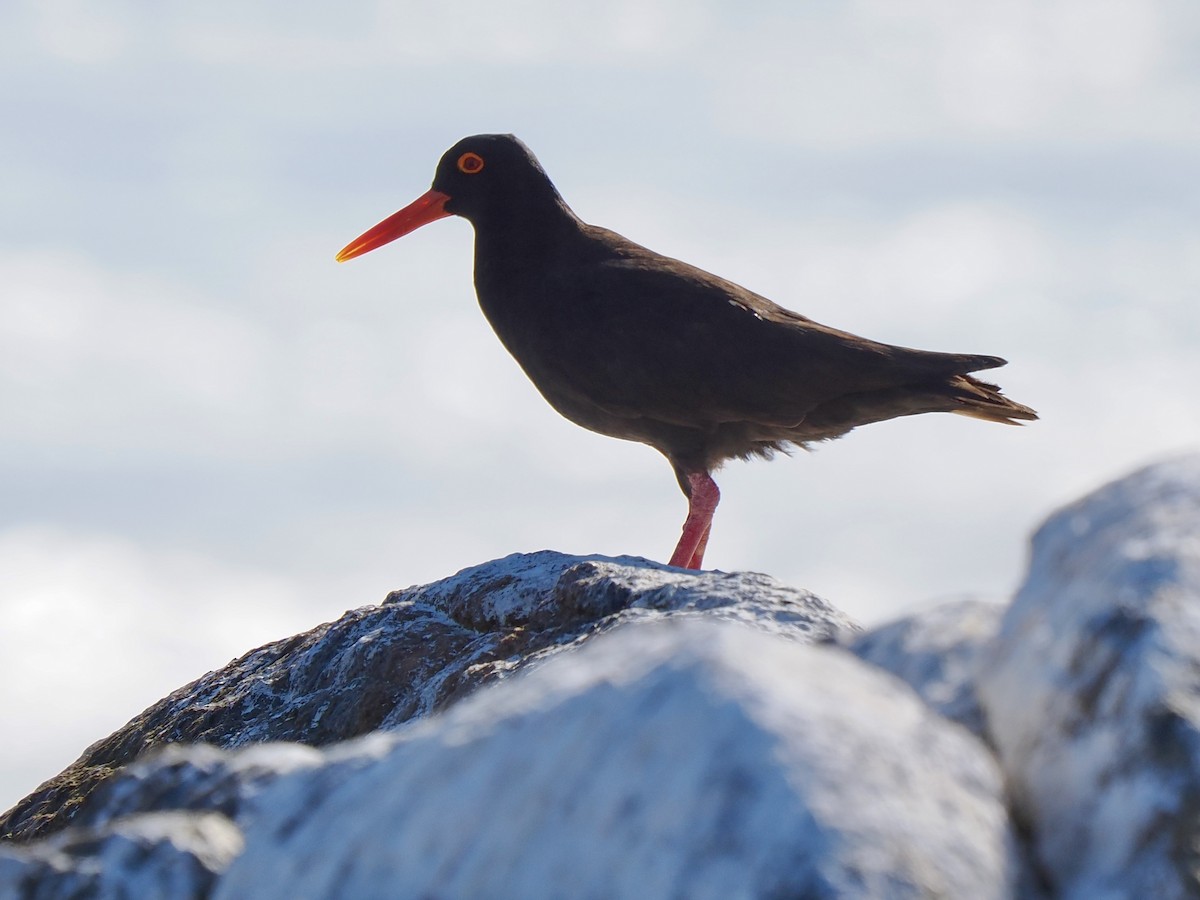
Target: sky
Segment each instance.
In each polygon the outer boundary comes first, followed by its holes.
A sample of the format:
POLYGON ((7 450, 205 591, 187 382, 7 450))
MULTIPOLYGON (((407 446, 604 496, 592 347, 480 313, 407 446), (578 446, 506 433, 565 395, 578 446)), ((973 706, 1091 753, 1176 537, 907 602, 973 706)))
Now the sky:
POLYGON ((344 266, 332 257, 348 240, 427 190, 441 152, 467 133, 512 132, 524 139, 580 217, 740 283, 814 319, 893 344, 1008 358, 990 377, 1044 418, 1020 430, 947 415, 884 422, 792 458, 726 466, 707 566, 764 572, 819 594, 868 624, 959 595, 1006 599, 1021 580, 1030 532, 1055 508, 1125 471, 1200 445, 1200 163, 1200 7, 1185 0, 936 0, 735 4, 662 0, 597 4, 459 2, 437 7, 394 0, 91 4, 76 0, 8 0, 0 12, 0 460, 0 809, 9 806, 159 697, 250 649, 482 561, 534 549, 668 558, 687 508, 667 464, 655 451, 584 432, 550 410, 490 332, 472 294, 470 225, 448 218, 344 266))

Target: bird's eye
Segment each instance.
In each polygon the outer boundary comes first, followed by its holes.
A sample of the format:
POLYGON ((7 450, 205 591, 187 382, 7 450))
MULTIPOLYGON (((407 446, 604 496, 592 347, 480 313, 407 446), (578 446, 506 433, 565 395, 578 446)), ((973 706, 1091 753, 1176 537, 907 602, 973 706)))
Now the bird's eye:
POLYGON ((481 156, 473 152, 465 152, 457 159, 457 167, 459 171, 465 174, 475 174, 481 171, 484 167, 484 161, 481 156))

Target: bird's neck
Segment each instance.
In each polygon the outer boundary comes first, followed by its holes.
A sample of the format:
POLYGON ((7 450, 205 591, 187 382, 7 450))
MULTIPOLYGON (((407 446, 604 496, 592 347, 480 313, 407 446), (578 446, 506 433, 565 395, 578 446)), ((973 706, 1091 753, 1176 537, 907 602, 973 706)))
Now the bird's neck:
POLYGON ((559 197, 524 197, 508 204, 494 216, 483 214, 472 219, 475 230, 475 282, 482 302, 487 294, 499 289, 509 294, 527 293, 532 281, 541 279, 560 262, 566 262, 578 253, 583 239, 583 223, 559 197))

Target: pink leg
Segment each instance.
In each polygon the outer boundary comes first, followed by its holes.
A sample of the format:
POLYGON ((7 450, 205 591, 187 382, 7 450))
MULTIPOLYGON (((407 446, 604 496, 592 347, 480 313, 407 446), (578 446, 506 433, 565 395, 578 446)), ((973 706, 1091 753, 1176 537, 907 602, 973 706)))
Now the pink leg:
POLYGON ((707 472, 688 472, 686 476, 689 500, 689 509, 680 540, 670 560, 669 565, 693 569, 701 567, 714 513, 720 498, 719 488, 707 472))
POLYGON ((711 524, 705 530, 686 568, 698 570, 702 568, 703 558, 711 530, 711 524))

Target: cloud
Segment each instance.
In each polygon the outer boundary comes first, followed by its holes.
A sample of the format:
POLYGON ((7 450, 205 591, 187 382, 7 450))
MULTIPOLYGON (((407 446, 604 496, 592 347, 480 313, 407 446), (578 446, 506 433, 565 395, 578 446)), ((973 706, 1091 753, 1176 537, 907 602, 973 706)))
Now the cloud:
POLYGON ((6 286, 5 316, 0 321, 0 390, 7 399, 3 434, 18 444, 145 450, 167 447, 177 450, 198 439, 206 423, 214 426, 207 434, 219 434, 225 416, 251 421, 267 405, 271 349, 268 340, 247 321, 213 306, 177 286, 149 277, 112 274, 77 256, 50 251, 0 257, 0 278, 6 286))
POLYGON ((46 0, 46 2, 30 3, 26 7, 32 19, 32 30, 40 47, 50 55, 72 64, 96 65, 113 62, 128 46, 130 37, 125 18, 110 14, 100 14, 93 6, 80 0, 46 0))
POLYGON ((778 12, 772 27, 732 29, 727 54, 751 61, 720 80, 719 99, 728 127, 766 137, 785 134, 799 144, 844 148, 891 142, 998 139, 1025 142, 1038 137, 1077 142, 1122 139, 1197 141, 1200 131, 1187 111, 1196 103, 1196 84, 1181 84, 1172 68, 1187 58, 1200 26, 1200 16, 1166 4, 1121 0, 1091 3, 1068 0, 1046 3, 1027 0, 985 7, 934 0, 900 5, 869 0, 810 16, 778 12))
MULTIPOLYGON (((236 567, 190 552, 151 550, 117 536, 68 532, 53 526, 24 526, 0 532, 0 657, 5 660, 6 677, 0 683, 0 701, 7 737, 0 777, 0 807, 5 808, 66 765, 91 744, 167 693, 257 645, 314 625, 312 608, 320 606, 320 588, 278 574, 236 567)), ((329 618, 341 612, 338 607, 325 605, 329 618)))

